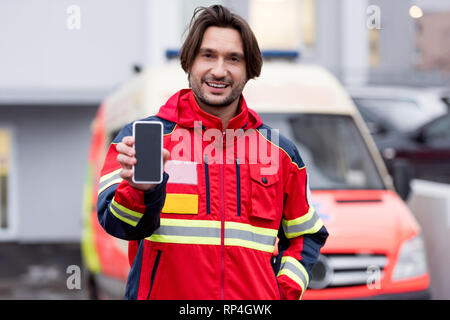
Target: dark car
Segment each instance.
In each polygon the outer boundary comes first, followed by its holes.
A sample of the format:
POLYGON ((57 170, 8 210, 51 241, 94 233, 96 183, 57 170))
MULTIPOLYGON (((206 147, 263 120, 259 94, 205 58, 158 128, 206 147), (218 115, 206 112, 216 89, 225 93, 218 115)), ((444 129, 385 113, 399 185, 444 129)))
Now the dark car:
MULTIPOLYGON (((367 110, 362 112, 363 118, 371 124, 371 130, 374 131, 374 139, 385 160, 388 170, 392 176, 403 175, 403 179, 396 177, 395 181, 403 186, 395 185, 398 191, 405 199, 409 191, 409 180, 413 178, 445 183, 450 183, 450 114, 448 113, 438 117, 413 130, 405 131, 399 131, 388 128, 386 122, 382 122, 373 114, 368 115, 367 110)), ((404 121, 408 121, 410 115, 405 112, 404 121)))
POLYGON ((392 87, 369 86, 365 87, 347 88, 351 96, 367 125, 384 159, 390 174, 393 176, 396 189, 402 197, 406 198, 409 192, 409 181, 414 178, 446 183, 450 183, 450 128, 448 111, 449 107, 448 100, 449 92, 448 88, 426 88, 392 87))

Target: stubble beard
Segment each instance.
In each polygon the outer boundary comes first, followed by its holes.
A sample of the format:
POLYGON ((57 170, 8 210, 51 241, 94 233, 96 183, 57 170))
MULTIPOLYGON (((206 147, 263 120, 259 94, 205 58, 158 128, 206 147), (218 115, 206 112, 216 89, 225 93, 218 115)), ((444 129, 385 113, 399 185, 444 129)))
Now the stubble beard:
POLYGON ((220 108, 228 106, 233 103, 237 99, 239 99, 246 83, 246 81, 243 81, 234 86, 234 82, 230 81, 226 81, 232 89, 231 93, 227 96, 223 97, 222 101, 212 101, 206 97, 203 88, 202 90, 202 85, 207 81, 222 81, 224 80, 209 79, 203 78, 199 81, 193 80, 192 75, 189 78, 189 84, 192 90, 194 95, 198 101, 207 106, 220 108))

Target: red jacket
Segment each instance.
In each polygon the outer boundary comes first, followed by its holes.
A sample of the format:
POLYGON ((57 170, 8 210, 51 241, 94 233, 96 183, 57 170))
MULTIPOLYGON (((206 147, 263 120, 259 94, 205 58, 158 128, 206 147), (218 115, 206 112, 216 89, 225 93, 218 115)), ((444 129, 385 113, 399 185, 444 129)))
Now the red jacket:
POLYGON ((264 124, 258 115, 248 107, 242 96, 238 114, 229 123, 225 133, 220 119, 201 110, 196 102, 191 90, 181 90, 169 99, 156 116, 146 119, 161 121, 164 126, 164 147, 172 153, 165 167, 164 180, 154 191, 145 192, 134 189, 119 177, 120 167, 115 146, 124 136, 131 135, 131 124, 127 125, 113 141, 107 155, 100 179, 98 206, 99 222, 109 234, 130 241, 129 253, 131 268, 127 284, 126 298, 134 299, 300 299, 308 284, 312 268, 328 235, 323 223, 308 201, 307 192, 308 185, 305 167, 294 144, 264 124), (272 256, 278 248, 279 255, 272 256))

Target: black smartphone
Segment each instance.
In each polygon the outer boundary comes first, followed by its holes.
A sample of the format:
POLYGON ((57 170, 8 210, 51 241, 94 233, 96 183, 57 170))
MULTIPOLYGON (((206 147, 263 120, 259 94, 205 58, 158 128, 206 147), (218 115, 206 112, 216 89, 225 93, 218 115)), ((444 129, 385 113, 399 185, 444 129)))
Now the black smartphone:
POLYGON ((135 156, 138 162, 133 166, 134 172, 132 180, 135 183, 153 183, 157 184, 162 182, 163 176, 163 161, 162 157, 163 141, 163 126, 161 122, 151 121, 135 121, 133 124, 133 136, 135 140, 134 148, 136 153, 135 156))

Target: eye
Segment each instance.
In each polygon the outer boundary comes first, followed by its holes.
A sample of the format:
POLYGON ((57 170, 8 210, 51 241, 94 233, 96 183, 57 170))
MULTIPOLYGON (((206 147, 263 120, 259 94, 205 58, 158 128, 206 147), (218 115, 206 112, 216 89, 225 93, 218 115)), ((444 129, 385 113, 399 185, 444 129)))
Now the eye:
POLYGON ((206 53, 202 55, 204 56, 202 57, 208 58, 212 58, 212 54, 208 53, 206 53))

